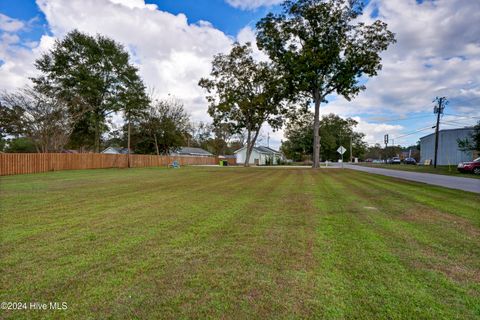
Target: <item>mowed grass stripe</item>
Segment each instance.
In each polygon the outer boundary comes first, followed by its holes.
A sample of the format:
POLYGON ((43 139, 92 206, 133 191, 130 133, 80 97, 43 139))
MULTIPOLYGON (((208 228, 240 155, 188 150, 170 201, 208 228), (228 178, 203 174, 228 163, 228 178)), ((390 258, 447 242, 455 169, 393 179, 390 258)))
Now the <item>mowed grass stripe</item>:
MULTIPOLYGON (((480 283, 480 262, 478 258, 480 254, 480 229, 476 227, 476 222, 459 215, 450 214, 412 201, 408 201, 393 194, 388 197, 383 197, 381 201, 373 196, 377 186, 375 180, 368 179, 362 175, 351 184, 355 187, 363 186, 362 190, 356 187, 355 193, 360 193, 363 198, 371 199, 370 206, 377 206, 378 210, 370 210, 369 219, 372 224, 382 225, 385 229, 385 235, 397 245, 403 244, 402 251, 409 254, 407 260, 412 264, 418 264, 417 267, 422 266, 426 269, 440 271, 447 277, 456 281, 463 281, 467 279, 473 279, 480 283), (409 247, 412 250, 403 250, 409 247)), ((471 209, 467 206, 458 208, 466 213, 464 215, 474 217, 480 214, 477 209, 471 209)), ((443 202, 448 202, 448 199, 443 199, 443 202)))
MULTIPOLYGON (((404 210, 422 212, 425 208, 409 207, 410 202, 398 197, 396 202, 391 200, 387 206, 378 205, 378 190, 358 181, 363 177, 370 181, 375 180, 372 176, 361 173, 347 176, 336 173, 330 174, 335 182, 329 189, 333 190, 337 185, 339 194, 345 195, 342 199, 345 206, 339 210, 355 214, 349 219, 341 220, 337 227, 341 230, 353 223, 356 228, 361 228, 365 235, 356 239, 342 251, 349 254, 349 248, 356 248, 362 251, 352 255, 351 266, 363 268, 360 273, 375 283, 379 282, 376 278, 387 279, 393 275, 404 280, 399 283, 385 283, 383 289, 389 298, 395 297, 392 302, 402 303, 393 307, 394 311, 401 307, 410 310, 411 314, 421 318, 457 318, 459 308, 463 318, 475 318, 478 313, 478 295, 479 289, 476 268, 478 264, 478 238, 469 238, 462 244, 452 247, 451 244, 463 240, 462 235, 448 239, 444 244, 452 252, 458 250, 459 255, 473 255, 474 259, 455 261, 454 265, 467 269, 464 275, 470 282, 459 284, 446 277, 444 273, 438 272, 445 265, 445 261, 432 261, 432 248, 426 247, 420 248, 416 241, 416 236, 420 235, 407 223, 391 219, 404 210), (365 253, 368 264, 355 259, 365 253), (368 239, 375 239, 374 249, 366 245, 368 239), (422 266, 419 259, 422 254, 425 262, 430 259, 430 263, 422 266), (458 292, 462 292, 464 296, 459 299, 458 292), (377 261, 374 257, 382 257, 377 261), (423 291, 422 299, 418 299, 423 291), (423 308, 426 304, 430 309, 423 308)), ((389 302, 380 291, 376 297, 361 296, 367 299, 369 304, 380 297, 380 303, 369 317, 384 312, 386 316, 391 313, 389 302)), ((429 242, 438 246, 442 243, 440 238, 429 238, 428 229, 423 224, 423 238, 427 238, 429 242)), ((358 274, 349 268, 347 275, 358 274)), ((348 230, 348 235, 361 234, 348 230)), ((354 289, 362 281, 355 281, 354 289)), ((342 216, 334 218, 342 219, 346 217, 342 216)), ((452 264, 456 258, 452 257, 452 264)))
POLYGON ((433 317, 428 308, 421 308, 426 305, 435 310, 439 308, 435 300, 421 284, 416 282, 414 277, 408 272, 384 241, 383 237, 373 228, 362 220, 354 197, 345 192, 344 184, 335 177, 330 176, 322 181, 323 185, 319 190, 322 195, 327 194, 326 200, 331 197, 341 199, 335 207, 327 206, 323 196, 319 202, 319 207, 325 211, 325 216, 319 226, 319 244, 320 264, 319 277, 321 292, 325 289, 330 290, 321 297, 325 300, 321 305, 323 318, 389 318, 392 313, 409 314, 414 318, 421 317, 433 317), (415 313, 418 309, 422 310, 422 314, 415 313))
MULTIPOLYGON (((382 201, 374 201, 370 206, 378 207, 383 210, 370 210, 370 221, 374 224, 382 223, 385 228, 385 233, 389 239, 395 239, 395 243, 404 243, 405 245, 402 249, 409 247, 416 250, 408 250, 404 252, 409 253, 408 260, 411 264, 415 264, 440 271, 448 277, 460 281, 464 278, 473 278, 480 282, 480 262, 477 258, 480 254, 480 230, 476 226, 475 222, 462 216, 474 217, 479 215, 478 209, 469 209, 468 206, 458 208, 465 214, 459 215, 452 215, 434 208, 398 197, 394 192, 388 196, 384 197, 382 201)), ((356 188, 354 192, 359 193, 365 198, 372 199, 379 182, 360 176, 351 184, 356 188)), ((449 199, 442 199, 443 203, 449 199)))
MULTIPOLYGON (((152 169, 75 171, 1 178, 0 193, 1 242, 2 300, 16 298, 34 300, 69 301, 69 311, 55 313, 55 318, 110 318, 114 319, 151 318, 237 318, 410 319, 473 319, 480 315, 480 290, 475 270, 479 264, 477 197, 472 194, 345 170, 209 168, 182 168, 178 170, 152 169)), ((8 312, 2 317, 23 319, 42 318, 47 314, 8 312)))
MULTIPOLYGON (((275 178, 271 180, 268 187, 261 183, 253 189, 257 197, 262 197, 263 202, 253 201, 246 206, 235 216, 235 220, 218 228, 214 237, 204 238, 202 242, 192 243, 184 247, 189 248, 189 255, 193 255, 195 259, 186 265, 177 266, 174 270, 159 278, 157 285, 152 291, 158 290, 170 293, 166 295, 168 299, 161 298, 151 302, 161 306, 158 316, 167 315, 173 317, 180 315, 188 317, 207 317, 217 318, 224 314, 231 314, 237 317, 258 317, 262 314, 279 313, 279 308, 289 308, 288 300, 280 298, 292 292, 292 287, 286 286, 282 292, 275 284, 277 280, 278 268, 269 264, 274 259, 285 264, 285 259, 271 258, 264 262, 262 253, 259 256, 259 248, 266 246, 272 251, 284 254, 281 248, 288 244, 281 241, 271 241, 272 226, 262 223, 270 220, 270 215, 279 209, 274 197, 283 188, 290 185, 289 179, 284 181, 287 172, 275 172, 270 175, 275 178), (277 250, 271 250, 277 246, 281 247, 277 250), (259 273, 263 278, 258 279, 259 273), (239 230, 238 225, 244 227, 239 230)), ((252 197, 247 190, 245 195, 252 197)))
POLYGON ((384 191, 385 196, 392 195, 407 199, 412 202, 424 204, 430 207, 455 215, 462 216, 471 220, 480 228, 480 216, 479 211, 480 195, 473 193, 423 184, 406 180, 397 179, 373 174, 356 174, 349 170, 349 174, 359 178, 362 182, 367 183, 362 188, 370 187, 375 189, 384 191))
MULTIPOLYGON (((102 277, 96 278, 95 271, 102 275, 100 268, 115 271, 117 265, 123 267, 126 261, 119 261, 118 255, 122 254, 122 251, 131 251, 133 261, 141 260, 142 252, 146 252, 142 248, 147 240, 145 233, 156 234, 159 221, 152 221, 153 229, 147 227, 148 221, 139 224, 129 222, 122 228, 127 230, 129 226, 136 226, 135 231, 139 231, 138 235, 131 232, 126 233, 123 229, 107 228, 107 234, 118 235, 120 233, 123 237, 115 239, 114 237, 104 238, 104 231, 98 239, 93 232, 95 243, 99 243, 99 247, 95 248, 93 254, 86 246, 69 248, 63 252, 61 247, 55 245, 56 241, 52 239, 38 246, 47 249, 47 256, 52 259, 40 259, 27 267, 38 268, 37 263, 46 262, 47 265, 56 262, 58 257, 52 257, 48 254, 57 254, 69 260, 59 264, 52 270, 52 277, 44 277, 42 285, 35 281, 36 295, 44 296, 49 293, 39 289, 43 287, 55 288, 55 283, 62 283, 66 282, 69 287, 84 285, 82 270, 89 269, 89 277, 93 277, 93 287, 99 292, 101 288, 102 277), (68 263, 77 262, 80 272, 68 268, 68 263), (80 252, 79 256, 68 255, 67 252, 80 252), (62 277, 63 273, 66 278, 62 277)), ((174 241, 179 238, 184 238, 192 234, 186 228, 207 219, 219 206, 227 208, 231 204, 228 195, 235 196, 247 185, 254 183, 256 179, 263 177, 266 173, 253 174, 245 172, 235 183, 228 183, 217 192, 209 190, 208 186, 204 187, 205 192, 187 194, 181 199, 170 199, 175 202, 170 204, 170 209, 165 202, 160 208, 164 214, 163 209, 176 210, 170 225, 164 226, 164 231, 171 230, 163 241, 174 241), (216 197, 223 202, 217 206, 215 202, 216 197), (202 206, 196 207, 198 201, 202 206)), ((128 220, 121 220, 125 222, 136 218, 136 213, 132 211, 128 220)), ((78 239, 71 239, 70 244, 76 244, 78 239)), ((110 273, 114 278, 120 276, 116 273, 110 273)), ((76 234, 72 231, 73 235, 82 237, 82 233, 76 234)), ((184 176, 189 181, 192 177, 184 176)), ((247 194, 252 200, 252 193, 247 194)), ((179 192, 173 188, 172 193, 179 192)), ((32 270, 21 270, 27 273, 32 270)), ((27 292, 33 288, 25 288, 27 292)), ((150 209, 150 214, 154 213, 150 209)), ((24 251, 19 249, 19 253, 24 251)), ((102 297, 103 293, 98 296, 102 297)))
MULTIPOLYGON (((143 198, 152 193, 157 197, 166 196, 164 197, 180 196, 179 194, 170 192, 170 190, 178 191, 182 187, 184 192, 191 193, 197 188, 210 188, 229 181, 212 181, 208 184, 203 183, 202 180, 208 180, 207 171, 192 172, 190 181, 186 184, 184 179, 178 179, 178 172, 162 169, 133 169, 139 175, 134 179, 126 179, 122 176, 125 170, 107 170, 108 175, 99 181, 95 179, 95 188, 92 189, 92 180, 89 187, 85 187, 85 182, 77 185, 70 182, 65 186, 63 181, 71 179, 60 180, 56 186, 47 186, 39 192, 32 194, 27 190, 23 193, 29 196, 23 198, 17 197, 13 199, 32 209, 32 205, 38 206, 37 200, 41 199, 46 210, 35 212, 37 217, 44 212, 48 213, 52 210, 62 212, 67 216, 84 207, 89 210, 94 206, 101 205, 100 209, 109 208, 118 208, 125 204, 130 205, 132 201, 145 203, 143 198), (43 197, 46 192, 49 197, 43 197)), ((27 217, 35 211, 25 211, 23 207, 16 207, 27 217)), ((98 170, 90 170, 83 175, 87 177, 89 173, 98 170)), ((236 178, 228 176, 232 181, 236 178)), ((8 189, 8 183, 4 186, 8 189)))
MULTIPOLYGON (((137 204, 132 208, 124 208, 120 207, 120 210, 125 211, 125 214, 129 214, 129 218, 135 219, 134 223, 120 218, 125 218, 116 214, 109 217, 113 223, 119 222, 125 224, 122 226, 127 228, 131 225, 135 225, 139 222, 136 219, 139 213, 141 217, 146 216, 145 211, 138 211, 133 210, 129 211, 128 209, 138 209, 138 205, 137 202, 145 203, 143 206, 143 210, 148 206, 148 202, 144 202, 145 199, 135 200, 135 196, 132 200, 137 204)), ((93 220, 94 216, 88 216, 84 217, 78 213, 84 208, 77 208, 77 212, 75 217, 81 217, 82 219, 83 226, 90 227, 94 229, 97 225, 95 220, 93 220)), ((185 199, 181 199, 181 201, 173 201, 169 203, 164 202, 160 203, 161 209, 165 208, 171 210, 172 208, 177 209, 183 205, 185 199)), ((164 210, 162 210, 161 214, 172 214, 175 218, 175 220, 178 220, 178 216, 175 212, 171 212, 164 210)), ((119 230, 114 227, 108 227, 106 230, 116 234, 123 230, 119 230)), ((59 237, 58 233, 52 232, 48 232, 43 236, 59 237)), ((95 213, 103 219, 106 216, 104 212, 100 210, 95 213)), ((65 236, 71 236, 68 229, 64 229, 65 235, 60 235, 61 239, 65 236)), ((202 187, 208 193, 211 191, 210 186, 206 185, 202 187)), ((192 197, 195 197, 198 193, 191 194, 191 191, 185 191, 185 195, 188 194, 192 197)), ((171 194, 175 194, 179 192, 178 190, 172 190, 171 194)), ((176 223, 181 224, 188 221, 180 221, 176 223)), ((56 239, 49 239, 47 240, 55 242, 56 239)), ((231 184, 230 187, 235 188, 235 184, 231 184)), ((27 248, 19 247, 20 251, 27 248)), ((13 245, 18 247, 18 242, 13 245)), ((156 217, 156 215, 152 215, 152 219, 156 217)), ((4 219, 5 223, 10 220, 4 219)), ((75 231, 75 228, 71 228, 71 230, 75 231)), ((31 246, 31 241, 27 246, 31 246)), ((73 221, 67 221, 68 224, 73 221)), ((68 241, 74 243, 76 241, 68 241)), ((251 175, 252 179, 255 176, 251 175)), ((112 212, 107 212, 108 215, 112 212)), ((170 197, 171 199, 175 200, 174 198, 170 197)), ((29 239, 32 240, 38 240, 36 239, 29 239)), ((217 194, 214 191, 213 194, 217 194)), ((109 199, 103 199, 108 201, 109 199)), ((100 227, 104 227, 102 224, 100 227)), ((79 235, 84 236, 80 233, 79 235)), ((148 212, 151 214, 153 212, 148 212)), ((14 212, 11 213, 14 215, 14 212)))
MULTIPOLYGON (((91 221, 96 221, 95 227, 104 227, 97 218, 107 217, 106 223, 111 223, 110 216, 126 214, 130 216, 131 211, 139 212, 164 202, 169 199, 186 197, 190 194, 199 193, 210 190, 216 193, 216 188, 225 184, 234 186, 237 178, 229 176, 224 182, 220 179, 211 182, 207 177, 207 171, 192 172, 189 181, 177 178, 177 172, 170 172, 171 178, 167 170, 136 169, 140 175, 138 179, 128 183, 123 183, 120 174, 123 170, 108 170, 110 182, 108 194, 101 191, 107 190, 103 185, 100 192, 97 187, 98 183, 95 181, 94 187, 84 188, 76 187, 64 189, 65 197, 60 201, 55 194, 51 195, 48 189, 45 191, 51 203, 46 204, 33 202, 29 204, 33 211, 25 214, 22 207, 11 204, 11 206, 16 208, 15 219, 11 219, 12 226, 4 236, 4 240, 8 241, 12 232, 12 239, 17 240, 21 237, 26 237, 25 242, 28 244, 36 232, 44 232, 46 227, 52 232, 62 231, 67 226, 73 229, 82 228, 88 229, 92 227, 91 221), (202 183, 202 180, 209 181, 209 183, 202 183), (89 224, 84 223, 89 220, 89 224)), ((19 193, 17 198, 22 199, 29 197, 29 193, 19 193)), ((5 213, 7 218, 9 213, 5 213)))
MULTIPOLYGON (((152 309, 160 311, 157 316, 178 313, 180 308, 178 304, 182 301, 198 301, 189 296, 189 291, 184 288, 184 276, 188 278, 197 267, 203 267, 198 263, 202 258, 204 253, 213 257, 218 257, 209 247, 206 253, 200 246, 208 241, 209 236, 215 235, 222 226, 227 225, 234 215, 251 200, 251 194, 247 192, 244 198, 232 199, 228 196, 218 197, 209 197, 208 205, 195 209, 186 207, 182 209, 192 213, 191 221, 183 223, 173 230, 171 236, 159 235, 142 244, 142 251, 146 256, 136 250, 131 251, 132 259, 142 261, 141 267, 136 269, 132 274, 126 274, 130 279, 117 288, 117 298, 107 305, 101 311, 116 318, 128 317, 127 315, 132 313, 141 318, 144 310, 148 313, 142 317, 155 317, 156 313, 152 313, 152 309), (163 304, 162 297, 171 297, 168 304, 163 304), (174 293, 181 295, 185 298, 177 297, 174 293), (194 217, 200 214, 201 218, 194 217)), ((247 175, 238 180, 247 185, 254 182, 247 175)), ((118 272, 110 274, 113 282, 118 272)), ((92 290, 96 290, 95 284, 92 282, 92 290)), ((99 310, 91 310, 93 315, 99 310)), ((265 179, 267 184, 272 181, 265 179)), ((108 286, 102 288, 109 290, 108 286)), ((221 191, 216 195, 222 195, 221 191)), ((103 294, 99 294, 100 300, 103 294)))

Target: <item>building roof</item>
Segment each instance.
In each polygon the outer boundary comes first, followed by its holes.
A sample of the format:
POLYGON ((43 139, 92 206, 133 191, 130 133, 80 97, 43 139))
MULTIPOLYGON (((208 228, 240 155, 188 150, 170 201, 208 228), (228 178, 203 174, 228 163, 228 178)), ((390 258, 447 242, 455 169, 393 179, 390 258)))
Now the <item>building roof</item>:
MULTIPOLYGON (((100 153, 111 153, 124 154, 128 154, 128 148, 116 147, 109 147, 100 153)), ((134 152, 129 152, 132 153, 134 152)))
POLYGON ((201 148, 191 147, 181 147, 181 148, 174 152, 173 151, 174 154, 185 155, 192 155, 209 156, 213 156, 213 154, 201 148))
MULTIPOLYGON (((264 146, 259 146, 257 147, 253 147, 253 151, 254 150, 260 153, 269 154, 280 154, 282 153, 271 148, 264 146)), ((245 148, 247 147, 245 146, 235 151, 234 153, 236 153, 245 148)))
MULTIPOLYGON (((461 131, 466 130, 473 130, 474 128, 473 126, 470 126, 466 127, 459 128, 447 129, 441 129, 439 130, 439 134, 445 132, 461 131)), ((420 140, 421 140, 430 136, 434 135, 436 133, 433 133, 429 134, 420 138, 420 140)))
POLYGON ((258 146, 260 147, 255 147, 256 149, 262 151, 260 152, 269 153, 275 153, 280 154, 280 152, 268 147, 262 146, 258 146))

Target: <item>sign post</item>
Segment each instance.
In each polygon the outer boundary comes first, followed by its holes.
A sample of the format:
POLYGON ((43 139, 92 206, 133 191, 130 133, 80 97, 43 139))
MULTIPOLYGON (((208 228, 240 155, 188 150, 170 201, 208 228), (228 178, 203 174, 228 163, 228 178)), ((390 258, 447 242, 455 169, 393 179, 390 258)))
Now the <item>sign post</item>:
POLYGON ((342 168, 344 168, 344 161, 343 156, 346 150, 343 146, 340 146, 337 150, 338 153, 342 155, 342 168))

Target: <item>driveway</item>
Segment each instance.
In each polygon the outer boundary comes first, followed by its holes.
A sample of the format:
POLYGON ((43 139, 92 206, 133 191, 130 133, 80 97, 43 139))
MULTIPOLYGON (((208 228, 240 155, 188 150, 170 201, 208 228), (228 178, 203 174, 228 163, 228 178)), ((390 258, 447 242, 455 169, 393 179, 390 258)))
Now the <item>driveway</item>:
MULTIPOLYGON (((348 164, 344 164, 344 167, 349 169, 387 176, 424 183, 448 188, 455 189, 477 193, 480 193, 480 179, 459 177, 426 173, 411 172, 379 168, 374 168, 348 164)), ((335 165, 339 167, 339 164, 335 165)))

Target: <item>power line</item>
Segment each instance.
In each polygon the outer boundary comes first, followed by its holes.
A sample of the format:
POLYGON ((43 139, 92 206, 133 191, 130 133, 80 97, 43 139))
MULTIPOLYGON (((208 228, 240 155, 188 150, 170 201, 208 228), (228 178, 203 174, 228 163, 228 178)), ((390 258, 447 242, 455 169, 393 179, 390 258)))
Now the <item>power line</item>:
POLYGON ((431 126, 423 128, 422 128, 412 132, 396 137, 392 138, 395 139, 399 139, 407 136, 412 135, 416 133, 424 131, 433 129, 434 127, 435 126, 431 126))
POLYGON ((375 121, 377 120, 372 120, 375 122, 380 122, 384 123, 400 121, 404 121, 413 119, 417 119, 421 118, 430 117, 430 115, 421 115, 423 116, 414 117, 402 118, 387 120, 383 121, 381 120, 375 121))
POLYGON ((448 123, 442 122, 440 123, 444 126, 448 126, 458 128, 460 128, 458 127, 463 125, 464 126, 466 125, 455 123, 448 123))
MULTIPOLYGON (((411 132, 395 137, 389 139, 393 140, 402 140, 402 138, 424 131, 433 129, 435 127, 433 126, 428 126, 430 127, 421 128, 411 132)), ((368 144, 374 145, 379 144, 381 145, 383 142, 384 141, 379 142, 378 140, 377 142, 373 142, 368 144)))
POLYGON ((458 118, 467 118, 476 119, 480 119, 480 117, 474 116, 463 116, 452 114, 447 114, 445 113, 444 115, 457 117, 458 118))
POLYGON ((463 122, 455 120, 442 120, 441 122, 442 124, 447 123, 445 124, 451 123, 459 125, 472 126, 475 124, 463 122))

